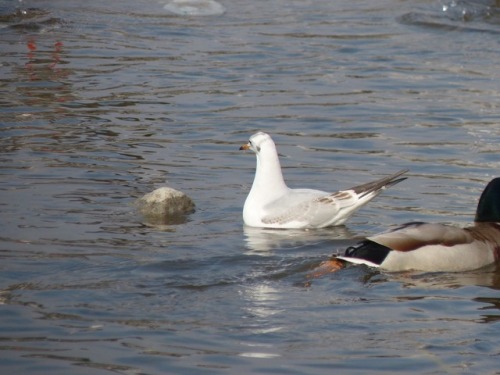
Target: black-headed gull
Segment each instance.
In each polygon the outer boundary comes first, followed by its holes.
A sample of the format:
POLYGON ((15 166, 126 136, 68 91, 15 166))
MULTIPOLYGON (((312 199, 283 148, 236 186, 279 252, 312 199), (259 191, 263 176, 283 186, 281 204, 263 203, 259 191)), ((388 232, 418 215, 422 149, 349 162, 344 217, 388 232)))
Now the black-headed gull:
POLYGON ((271 137, 267 133, 259 132, 251 136, 248 143, 240 147, 240 150, 251 150, 256 153, 257 163, 255 176, 252 187, 244 205, 243 218, 246 225, 254 227, 298 229, 303 228, 321 228, 343 224, 355 211, 389 187, 407 178, 400 176, 409 170, 402 170, 390 176, 371 182, 333 193, 310 189, 290 189, 285 183, 283 177, 276 147, 271 137))

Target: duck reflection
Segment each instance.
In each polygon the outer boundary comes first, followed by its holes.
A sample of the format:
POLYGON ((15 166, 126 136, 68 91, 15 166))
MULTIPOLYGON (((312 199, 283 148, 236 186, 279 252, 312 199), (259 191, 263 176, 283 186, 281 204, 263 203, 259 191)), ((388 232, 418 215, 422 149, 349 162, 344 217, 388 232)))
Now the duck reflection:
POLYGON ((447 288, 455 289, 463 287, 474 286, 487 287, 496 290, 500 290, 500 264, 493 264, 474 271, 462 272, 423 272, 415 271, 388 273, 387 276, 394 280, 399 281, 406 288, 442 289, 447 288))
MULTIPOLYGON (((404 288, 431 290, 456 289, 476 287, 473 291, 474 294, 482 294, 484 290, 486 295, 492 295, 486 289, 500 290, 500 264, 494 264, 477 270, 458 273, 445 272, 441 273, 429 273, 413 272, 391 273, 386 276, 392 280, 399 281, 404 288)), ((480 323, 495 323, 500 321, 500 298, 490 296, 486 297, 479 296, 471 299, 480 305, 477 310, 481 313, 476 321, 480 323)), ((398 299, 415 298, 415 296, 410 297, 399 297, 398 299)))
POLYGON ((500 321, 500 298, 484 297, 478 297, 473 300, 480 303, 485 305, 478 309, 482 312, 486 313, 481 315, 480 323, 495 323, 500 321))

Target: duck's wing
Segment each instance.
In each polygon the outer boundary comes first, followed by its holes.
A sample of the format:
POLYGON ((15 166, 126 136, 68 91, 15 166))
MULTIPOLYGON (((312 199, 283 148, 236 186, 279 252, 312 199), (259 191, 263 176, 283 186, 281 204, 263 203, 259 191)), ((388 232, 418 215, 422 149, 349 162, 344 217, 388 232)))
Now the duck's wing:
POLYGON ((469 244, 474 241, 474 237, 469 230, 449 225, 434 223, 427 223, 416 222, 405 224, 387 232, 382 233, 366 238, 369 240, 397 251, 412 251, 430 245, 440 245, 449 247, 466 244, 469 244))
POLYGON ((381 265, 390 253, 404 253, 409 254, 418 250, 431 246, 442 249, 465 245, 469 245, 474 242, 475 236, 469 230, 449 225, 417 222, 404 224, 389 231, 381 233, 368 237, 363 241, 346 249, 345 254, 338 258, 357 264, 366 264, 370 266, 377 267, 381 265))

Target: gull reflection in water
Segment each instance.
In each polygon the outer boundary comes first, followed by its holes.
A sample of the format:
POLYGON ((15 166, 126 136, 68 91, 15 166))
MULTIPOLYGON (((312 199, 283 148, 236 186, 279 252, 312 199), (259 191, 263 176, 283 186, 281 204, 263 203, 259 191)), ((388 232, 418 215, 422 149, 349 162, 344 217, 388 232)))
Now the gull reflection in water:
POLYGON ((349 245, 356 236, 347 227, 341 226, 319 229, 304 230, 302 229, 280 229, 258 228, 244 226, 245 241, 246 247, 252 254, 259 253, 263 255, 278 249, 292 249, 310 245, 325 243, 332 241, 348 240, 349 245))

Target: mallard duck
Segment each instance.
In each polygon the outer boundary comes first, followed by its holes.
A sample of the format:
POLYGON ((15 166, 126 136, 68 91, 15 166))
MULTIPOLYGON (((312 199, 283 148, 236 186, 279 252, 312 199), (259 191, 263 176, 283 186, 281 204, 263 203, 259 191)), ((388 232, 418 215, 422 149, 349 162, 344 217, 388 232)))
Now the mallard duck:
POLYGON ((463 228, 442 224, 417 222, 404 224, 390 231, 368 237, 363 241, 346 249, 344 255, 335 258, 354 263, 367 265, 391 271, 417 270, 435 272, 457 272, 477 269, 496 262, 500 256, 500 178, 495 178, 485 188, 479 200, 473 226, 463 228))
POLYGON ((254 227, 300 229, 305 228, 320 228, 344 224, 349 217, 358 209, 367 203, 387 188, 406 179, 405 177, 399 178, 408 170, 402 170, 390 176, 345 190, 332 193, 313 189, 290 189, 285 183, 283 177, 276 147, 271 137, 267 133, 259 132, 251 136, 248 143, 240 147, 240 150, 251 150, 256 153, 257 163, 255 176, 252 187, 245 202, 243 212, 244 223, 249 226, 254 227))

